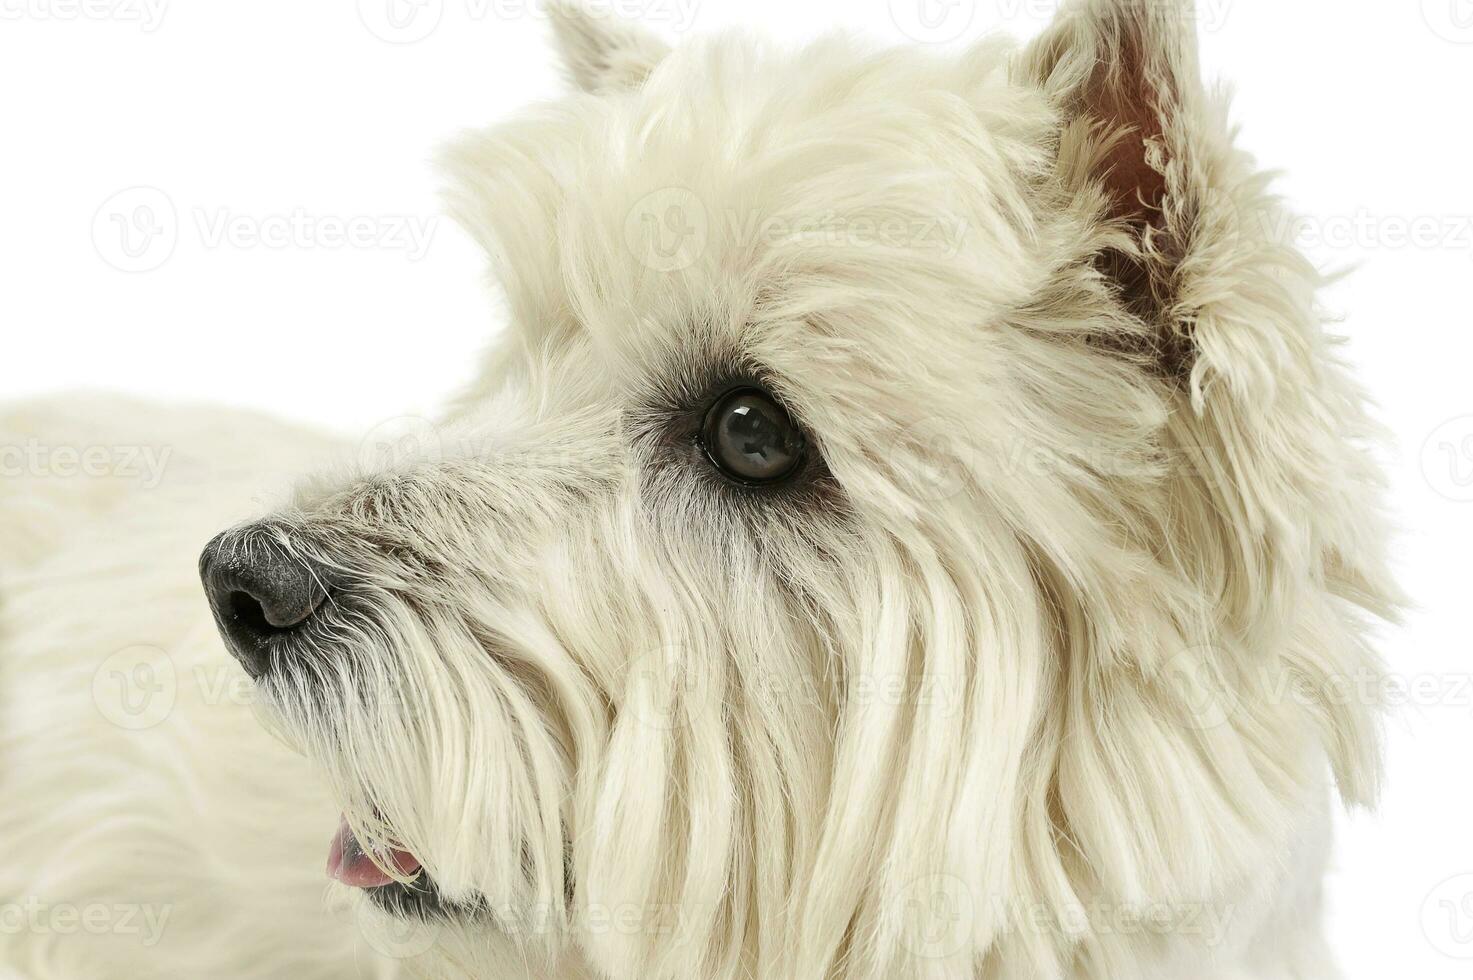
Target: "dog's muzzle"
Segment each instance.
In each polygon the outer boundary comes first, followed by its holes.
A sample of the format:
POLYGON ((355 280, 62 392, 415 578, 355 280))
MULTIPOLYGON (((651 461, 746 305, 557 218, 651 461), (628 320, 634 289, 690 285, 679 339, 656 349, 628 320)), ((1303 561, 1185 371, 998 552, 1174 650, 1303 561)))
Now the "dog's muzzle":
POLYGON ((327 595, 323 570, 314 567, 306 557, 288 550, 281 542, 254 526, 225 531, 207 544, 200 558, 200 574, 216 623, 230 651, 252 678, 259 678, 271 668, 284 641, 309 622, 327 595))

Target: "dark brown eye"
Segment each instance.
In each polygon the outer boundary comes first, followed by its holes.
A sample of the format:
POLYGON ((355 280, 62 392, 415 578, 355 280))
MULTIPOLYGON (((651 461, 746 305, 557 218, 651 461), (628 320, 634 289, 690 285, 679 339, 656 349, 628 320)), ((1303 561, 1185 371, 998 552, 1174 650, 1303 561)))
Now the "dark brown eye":
POLYGON ((731 480, 750 485, 770 484, 783 480, 796 472, 805 457, 806 439, 784 408, 762 390, 748 387, 728 392, 716 401, 708 411, 702 428, 701 445, 712 463, 731 480))

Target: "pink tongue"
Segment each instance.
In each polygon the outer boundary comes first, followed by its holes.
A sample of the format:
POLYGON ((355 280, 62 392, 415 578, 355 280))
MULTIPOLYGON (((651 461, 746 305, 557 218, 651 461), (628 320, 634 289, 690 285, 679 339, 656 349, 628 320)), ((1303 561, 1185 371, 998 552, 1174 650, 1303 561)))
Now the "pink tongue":
MULTIPOLYGON (((327 865, 327 873, 329 877, 350 886, 362 888, 372 888, 389 884, 394 880, 374 864, 353 833, 344 816, 330 844, 327 865)), ((420 869, 421 863, 407 851, 393 849, 389 856, 395 868, 404 875, 411 875, 420 869)))

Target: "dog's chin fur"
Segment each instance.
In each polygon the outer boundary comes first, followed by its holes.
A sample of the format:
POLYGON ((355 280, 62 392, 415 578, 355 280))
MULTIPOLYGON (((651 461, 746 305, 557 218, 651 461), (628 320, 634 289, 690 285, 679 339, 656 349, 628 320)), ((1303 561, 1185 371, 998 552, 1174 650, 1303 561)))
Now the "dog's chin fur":
MULTIPOLYGON (((430 936, 397 964, 435 975, 798 980, 881 978, 1324 978, 1336 975, 1317 923, 1332 797, 1368 804, 1378 780, 1377 706, 1342 696, 1345 680, 1377 674, 1366 621, 1393 613, 1367 416, 1313 305, 1318 275, 1276 232, 1288 227, 1252 161, 1232 146, 1223 105, 1198 82, 1187 3, 1081 0, 1026 49, 991 41, 958 53, 874 49, 838 36, 786 53, 733 34, 669 49, 644 33, 558 6, 555 19, 578 94, 460 142, 446 154, 454 213, 490 253, 512 316, 478 383, 453 403, 428 452, 358 462, 305 480, 251 528, 325 573, 330 597, 253 688, 254 715, 188 696, 146 750, 74 705, 46 721, 25 704, 129 642, 169 644, 177 664, 224 665, 199 607, 165 605, 147 591, 166 563, 188 573, 181 528, 203 540, 227 518, 196 489, 248 483, 208 467, 155 498, 109 484, 87 500, 36 487, 3 487, 7 586, 0 831, 25 858, 0 865, 0 900, 40 892, 56 901, 173 900, 183 920, 152 951, 126 951, 123 939, 0 934, 0 951, 30 978, 160 974, 358 976, 367 937, 317 911, 319 862, 338 807, 370 851, 409 850, 424 868, 368 898, 430 936), (766 385, 808 432, 810 458, 782 487, 745 487, 717 475, 694 439, 707 404, 735 382, 766 385), (84 578, 101 520, 129 542, 132 566, 84 578), (112 589, 157 629, 93 621, 112 589), (160 855, 126 871, 120 848, 160 855), (265 729, 313 763, 307 777, 265 729)), ((244 421, 170 438, 210 460, 244 421)), ((21 433, 78 413, 58 406, 13 412, 3 431, 21 433)), ((273 452, 290 462, 309 437, 276 435, 273 452)))

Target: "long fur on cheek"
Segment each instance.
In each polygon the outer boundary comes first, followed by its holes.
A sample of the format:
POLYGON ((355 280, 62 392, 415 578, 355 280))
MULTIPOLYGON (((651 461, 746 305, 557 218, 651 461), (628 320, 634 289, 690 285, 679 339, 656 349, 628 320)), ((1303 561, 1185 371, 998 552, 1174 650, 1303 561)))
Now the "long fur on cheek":
POLYGON ((335 642, 350 641, 353 658, 325 657, 317 668, 275 676, 267 683, 267 699, 292 740, 329 775, 332 788, 360 842, 383 859, 393 847, 408 848, 420 859, 445 898, 491 918, 500 910, 557 909, 564 893, 563 826, 558 807, 566 792, 566 750, 547 720, 548 706, 539 702, 464 624, 446 618, 422 623, 405 613, 371 631, 342 630, 335 642), (446 650, 475 650, 480 656, 454 658, 446 650))

